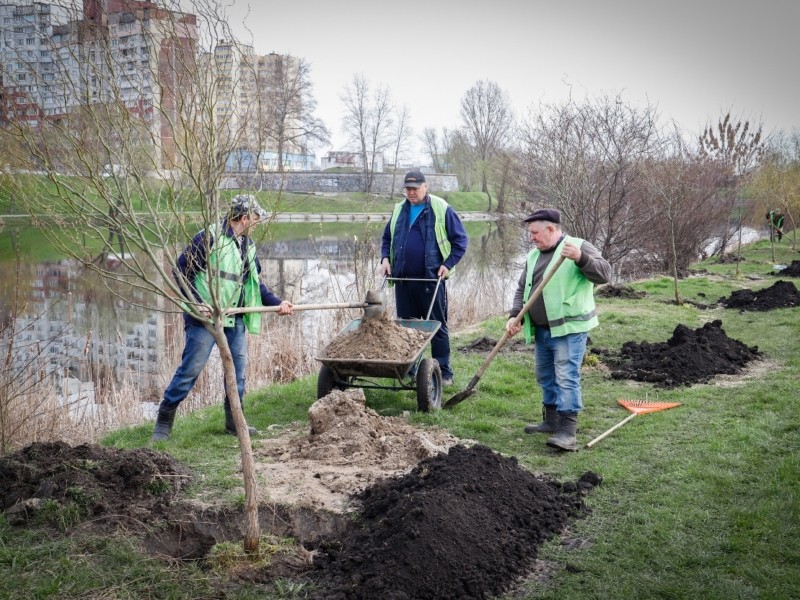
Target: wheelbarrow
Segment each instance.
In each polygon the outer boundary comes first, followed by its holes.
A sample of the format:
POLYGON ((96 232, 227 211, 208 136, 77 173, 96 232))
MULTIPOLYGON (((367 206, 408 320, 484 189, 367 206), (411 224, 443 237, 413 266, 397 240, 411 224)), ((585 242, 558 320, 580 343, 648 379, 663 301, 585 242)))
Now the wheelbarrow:
MULTIPOLYGON (((349 388, 382 389, 397 391, 404 390, 416 390, 418 411, 423 412, 441 409, 443 391, 441 371, 438 361, 432 358, 422 358, 423 352, 442 325, 439 321, 408 319, 394 319, 396 324, 426 333, 427 336, 410 360, 391 361, 365 358, 340 358, 314 357, 322 364, 319 371, 317 385, 317 399, 324 397, 335 389, 343 390, 349 388)), ((359 328, 362 319, 355 319, 345 326, 338 336, 359 328)))

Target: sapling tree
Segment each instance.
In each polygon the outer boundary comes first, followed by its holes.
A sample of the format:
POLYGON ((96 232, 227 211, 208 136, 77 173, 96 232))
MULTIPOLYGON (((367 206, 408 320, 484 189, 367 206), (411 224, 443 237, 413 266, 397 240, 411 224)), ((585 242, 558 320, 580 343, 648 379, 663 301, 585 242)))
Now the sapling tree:
MULTIPOLYGON (((213 0, 159 1, 133 4, 121 13, 107 14, 102 3, 85 2, 83 12, 68 1, 61 8, 68 17, 63 24, 37 34, 47 42, 53 62, 47 78, 31 63, 27 73, 36 83, 30 89, 18 90, 27 104, 43 106, 36 120, 17 113, 6 113, 6 133, 14 139, 17 149, 44 180, 37 193, 19 199, 51 242, 65 255, 80 261, 83 268, 110 282, 123 281, 124 285, 111 285, 122 301, 143 303, 153 310, 185 311, 202 322, 213 335, 219 351, 239 443, 245 492, 245 550, 256 551, 259 542, 258 499, 250 438, 238 396, 234 365, 223 327, 226 307, 212 285, 210 305, 201 307, 189 292, 190 283, 173 270, 178 255, 198 230, 216 226, 225 216, 230 202, 219 193, 227 159, 241 146, 249 127, 263 132, 267 126, 236 113, 209 63, 216 45, 235 40, 221 7, 213 0)), ((205 268, 209 282, 218 278, 217 268, 211 260, 205 268)), ((227 87, 241 82, 225 81, 227 87)))

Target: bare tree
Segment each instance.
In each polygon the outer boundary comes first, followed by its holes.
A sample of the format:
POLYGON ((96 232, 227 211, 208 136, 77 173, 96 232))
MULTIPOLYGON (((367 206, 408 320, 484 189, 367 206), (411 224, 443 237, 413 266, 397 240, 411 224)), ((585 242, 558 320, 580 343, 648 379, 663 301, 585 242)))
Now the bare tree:
MULTIPOLYGON (((719 184, 720 198, 728 210, 728 220, 720 236, 719 246, 715 252, 724 252, 733 234, 738 234, 739 238, 737 257, 741 251, 741 238, 743 221, 749 212, 745 202, 740 196, 740 191, 759 163, 765 147, 765 141, 762 137, 762 126, 758 124, 751 125, 750 121, 734 117, 729 112, 720 119, 715 127, 709 123, 699 138, 699 151, 701 156, 716 162, 720 169, 721 175, 719 184)), ((737 277, 739 272, 737 260, 737 277)))
POLYGON ((392 144, 391 132, 394 124, 393 107, 388 87, 378 85, 373 91, 368 80, 362 75, 355 75, 351 83, 344 90, 341 99, 345 105, 345 115, 342 128, 359 150, 363 165, 364 183, 364 192, 371 193, 377 158, 392 144))
POLYGON ((487 80, 481 80, 468 90, 462 99, 460 113, 468 139, 474 148, 478 159, 482 191, 489 196, 489 209, 491 212, 492 202, 488 180, 491 161, 504 149, 513 131, 514 119, 508 94, 495 83, 487 80))
POLYGON ((625 104, 621 97, 600 97, 580 103, 570 99, 560 104, 543 105, 531 110, 521 129, 521 156, 515 168, 517 185, 534 202, 552 205, 560 209, 570 232, 595 244, 610 262, 620 268, 625 259, 636 255, 648 239, 646 226, 647 212, 641 209, 646 191, 641 178, 641 165, 658 151, 659 139, 657 125, 658 115, 653 107, 638 108, 625 104))
POLYGON ((426 152, 436 173, 441 173, 445 172, 444 162, 446 157, 444 152, 443 143, 439 138, 438 134, 435 128, 429 127, 424 129, 420 139, 423 143, 426 152))
POLYGON ((311 67, 304 59, 290 56, 271 55, 266 59, 271 59, 274 64, 271 69, 259 70, 258 84, 261 91, 258 96, 262 103, 262 110, 267 112, 261 121, 265 123, 267 141, 276 147, 278 171, 284 171, 284 154, 288 151, 306 153, 310 144, 328 143, 330 134, 323 122, 314 116, 316 101, 313 95, 313 85, 310 77, 311 67))
POLYGON ((683 302, 680 294, 679 279, 682 272, 700 256, 716 228, 722 215, 714 199, 716 188, 717 173, 715 165, 711 162, 691 153, 686 146, 680 131, 675 127, 666 140, 661 154, 647 161, 643 166, 643 174, 648 196, 644 206, 651 210, 650 219, 646 226, 650 239, 640 256, 645 260, 650 253, 660 264, 660 268, 672 275, 675 301, 680 306, 683 302))
MULTIPOLYGON (((151 310, 184 311, 203 322, 217 343, 225 376, 225 384, 237 430, 244 479, 246 520, 244 548, 254 552, 259 545, 258 498, 250 439, 239 401, 232 357, 223 329, 226 307, 212 289, 209 317, 188 292, 190 284, 172 271, 178 254, 198 229, 217 227, 229 206, 219 192, 227 158, 241 146, 246 127, 263 128, 263 124, 236 119, 206 61, 218 43, 234 39, 218 4, 212 0, 196 0, 190 4, 161 0, 153 3, 136 3, 117 13, 108 13, 105 3, 86 2, 82 12, 69 1, 61 8, 69 18, 63 24, 38 34, 47 40, 54 60, 53 76, 36 81, 37 98, 27 90, 26 103, 44 106, 37 120, 18 113, 5 115, 7 132, 47 182, 43 193, 20 199, 53 244, 65 255, 78 260, 85 271, 107 281, 125 303, 144 303, 151 310), (122 249, 108 262, 110 231, 121 243, 122 249)), ((211 260, 205 269, 209 282, 220 276, 211 260)), ((33 68, 28 71, 34 77, 44 72, 33 68)))
POLYGON ((413 132, 410 126, 410 120, 408 106, 404 105, 397 115, 394 131, 392 135, 394 140, 393 163, 393 173, 390 194, 390 198, 394 198, 394 193, 398 164, 406 151, 408 142, 413 132))

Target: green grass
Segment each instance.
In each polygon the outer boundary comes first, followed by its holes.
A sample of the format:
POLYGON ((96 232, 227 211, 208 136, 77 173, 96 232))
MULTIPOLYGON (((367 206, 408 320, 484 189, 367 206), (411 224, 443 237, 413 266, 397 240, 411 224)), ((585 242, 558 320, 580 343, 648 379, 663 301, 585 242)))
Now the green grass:
MULTIPOLYGON (((694 328, 718 318, 729 337, 760 348, 766 359, 754 374, 734 382, 661 390, 646 384, 610 379, 601 367, 583 369, 584 410, 579 421, 579 441, 584 444, 628 416, 617 399, 644 399, 682 402, 679 408, 639 416, 587 451, 557 454, 545 446, 545 436, 525 435, 521 427, 540 415, 540 394, 534 381, 531 353, 501 353, 484 373, 476 394, 452 410, 429 414, 417 414, 415 393, 367 390, 367 405, 388 417, 411 411, 411 420, 419 425, 444 427, 461 438, 476 440, 505 454, 517 456, 522 465, 567 481, 593 470, 605 479, 586 500, 592 513, 573 523, 568 536, 588 542, 573 550, 554 540, 542 547, 539 557, 556 565, 555 576, 544 582, 528 582, 516 599, 779 599, 800 597, 800 411, 797 382, 800 378, 800 308, 755 313, 717 308, 710 310, 672 304, 672 281, 662 278, 633 284, 649 294, 641 300, 598 299, 601 325, 590 333, 593 345, 614 349, 627 340, 666 341, 678 323, 694 328)), ((209 596, 209 575, 189 566, 167 566, 116 540, 83 541, 55 536, 50 541, 0 523, 0 590, 17 590, 11 598, 76 598, 90 595, 101 583, 122 598, 200 598, 209 596)), ((171 440, 157 445, 202 474, 189 491, 202 500, 234 504, 241 501, 242 489, 235 469, 238 453, 236 439, 223 434, 223 411, 218 406, 178 418, 171 440)), ((315 377, 248 393, 245 404, 249 423, 275 436, 286 424, 307 422, 307 410, 315 398, 315 377)), ((772 286, 775 276, 759 280, 733 277, 735 265, 714 265, 713 260, 696 266, 715 273, 680 281, 685 296, 709 303, 744 286, 759 288, 772 286)), ((115 431, 103 443, 125 449, 147 446, 151 425, 115 431)), ((448 396, 465 387, 486 357, 454 352, 456 384, 448 396)), ((499 339, 505 318, 497 317, 453 341, 455 349, 484 334, 499 339)), ((755 275, 771 263, 760 243, 745 253, 755 275)), ((230 597, 272 597, 256 586, 244 586, 230 597)), ((785 264, 799 257, 783 244, 778 259, 785 264)))

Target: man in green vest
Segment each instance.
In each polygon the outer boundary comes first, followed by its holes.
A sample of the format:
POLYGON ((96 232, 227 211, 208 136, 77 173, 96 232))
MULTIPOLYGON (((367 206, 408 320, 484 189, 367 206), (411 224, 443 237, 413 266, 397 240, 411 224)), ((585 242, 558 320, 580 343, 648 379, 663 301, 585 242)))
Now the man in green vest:
POLYGON ((443 386, 453 385, 453 373, 450 360, 450 348, 448 324, 448 305, 445 281, 465 253, 468 246, 468 237, 461 221, 454 209, 443 199, 428 193, 426 178, 421 171, 411 170, 404 177, 405 200, 396 204, 391 218, 385 228, 382 239, 381 274, 406 280, 396 282, 395 293, 397 316, 402 319, 429 319, 442 323, 431 342, 431 354, 440 366, 443 386))
POLYGON ((523 329, 528 343, 535 342, 534 352, 536 380, 542 389, 543 423, 525 425, 525 433, 552 433, 546 444, 559 449, 573 451, 578 449, 576 437, 577 417, 583 406, 581 388, 580 371, 589 331, 598 325, 593 292, 594 284, 608 283, 611 276, 611 267, 597 248, 587 241, 563 234, 561 227, 561 214, 558 210, 546 208, 535 211, 523 220, 527 223, 531 242, 536 246, 528 255, 526 265, 521 275, 506 329, 513 336, 523 329), (554 274, 520 324, 513 325, 513 321, 536 288, 550 269, 553 257, 559 254, 567 258, 554 274))
MULTIPOLYGON (((252 195, 240 195, 233 198, 227 217, 222 222, 199 232, 178 258, 176 277, 189 302, 196 305, 201 316, 209 316, 212 302, 227 307, 279 306, 279 315, 290 315, 293 311, 293 305, 272 293, 260 279, 261 267, 253 240, 249 237, 251 229, 267 214, 252 195)), ((152 437, 153 442, 166 440, 170 435, 178 406, 188 395, 205 365, 216 343, 209 326, 184 311, 185 345, 181 362, 164 394, 158 413, 152 437)), ((244 398, 247 358, 246 332, 256 334, 260 332, 261 313, 229 315, 223 327, 233 358, 240 401, 244 398)), ((236 430, 227 393, 225 399, 226 432, 235 435, 236 430)), ((248 428, 252 434, 256 429, 248 428)))

